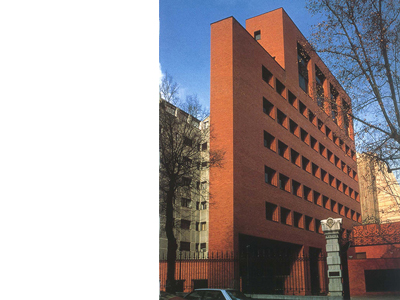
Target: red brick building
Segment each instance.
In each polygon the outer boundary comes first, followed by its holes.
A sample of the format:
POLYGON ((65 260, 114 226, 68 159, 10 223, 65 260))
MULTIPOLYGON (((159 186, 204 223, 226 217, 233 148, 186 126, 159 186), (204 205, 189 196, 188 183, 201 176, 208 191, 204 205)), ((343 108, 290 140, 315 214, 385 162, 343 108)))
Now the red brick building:
POLYGON ((356 159, 352 121, 341 111, 341 107, 350 107, 351 101, 344 91, 283 9, 278 9, 246 20, 246 30, 232 17, 211 24, 211 89, 210 93, 212 129, 214 137, 210 142, 210 147, 225 150, 224 168, 210 169, 209 251, 227 251, 240 252, 279 249, 290 249, 293 253, 318 254, 325 248, 325 239, 322 233, 320 219, 343 217, 343 227, 348 230, 361 221, 356 159))
POLYGON ((377 224, 373 224, 355 227, 352 233, 352 246, 347 253, 348 257, 349 280, 350 292, 352 296, 367 295, 378 295, 395 294, 400 296, 400 222, 395 223, 377 224))

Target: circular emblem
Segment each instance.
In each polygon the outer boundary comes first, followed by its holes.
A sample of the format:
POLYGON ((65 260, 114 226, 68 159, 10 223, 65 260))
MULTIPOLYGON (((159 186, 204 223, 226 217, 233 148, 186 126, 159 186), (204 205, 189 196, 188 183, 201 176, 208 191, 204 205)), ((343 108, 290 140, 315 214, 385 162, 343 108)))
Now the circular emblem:
POLYGON ((334 220, 332 218, 328 218, 326 223, 329 228, 331 228, 334 224, 334 220))

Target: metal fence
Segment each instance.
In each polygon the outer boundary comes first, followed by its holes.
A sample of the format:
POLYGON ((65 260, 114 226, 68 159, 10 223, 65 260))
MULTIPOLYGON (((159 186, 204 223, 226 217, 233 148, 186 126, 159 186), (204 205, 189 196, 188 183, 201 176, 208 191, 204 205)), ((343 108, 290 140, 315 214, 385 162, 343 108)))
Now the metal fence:
MULTIPOLYGON (((311 255, 305 255, 298 253, 279 253, 264 252, 238 255, 231 253, 202 253, 191 255, 183 253, 178 255, 175 265, 175 276, 179 292, 189 292, 196 288, 235 288, 249 294, 270 294, 293 295, 327 295, 327 273, 326 258, 323 254, 311 255)), ((160 290, 165 290, 167 267, 167 260, 161 257, 159 265, 160 290)))

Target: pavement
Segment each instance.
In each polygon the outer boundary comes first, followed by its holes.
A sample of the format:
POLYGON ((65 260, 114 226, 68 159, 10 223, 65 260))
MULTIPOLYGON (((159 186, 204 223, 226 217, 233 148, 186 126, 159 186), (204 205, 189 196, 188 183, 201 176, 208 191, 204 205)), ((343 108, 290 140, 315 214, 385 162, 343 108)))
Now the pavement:
POLYGON ((400 299, 400 295, 381 295, 377 296, 354 296, 349 299, 354 300, 377 300, 381 299, 388 300, 398 300, 400 299))

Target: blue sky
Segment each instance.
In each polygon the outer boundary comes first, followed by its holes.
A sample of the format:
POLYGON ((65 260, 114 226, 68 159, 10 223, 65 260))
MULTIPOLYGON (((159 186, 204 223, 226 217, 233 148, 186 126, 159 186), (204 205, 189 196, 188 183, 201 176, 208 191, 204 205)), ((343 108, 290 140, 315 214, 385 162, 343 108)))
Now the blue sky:
POLYGON ((244 28, 246 19, 253 17, 278 8, 283 7, 305 37, 309 36, 311 26, 317 23, 317 17, 311 15, 305 7, 307 1, 299 0, 282 0, 278 1, 266 0, 250 0, 246 1, 238 0, 203 0, 160 0, 159 5, 160 33, 159 46, 159 60, 162 73, 168 72, 179 85, 181 99, 190 94, 197 94, 202 105, 209 108, 210 68, 210 24, 232 15, 244 28))

